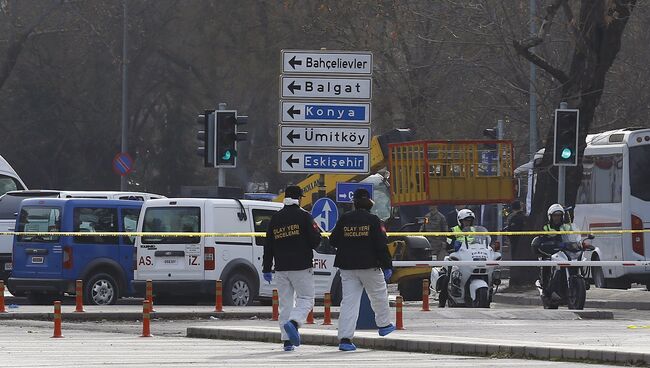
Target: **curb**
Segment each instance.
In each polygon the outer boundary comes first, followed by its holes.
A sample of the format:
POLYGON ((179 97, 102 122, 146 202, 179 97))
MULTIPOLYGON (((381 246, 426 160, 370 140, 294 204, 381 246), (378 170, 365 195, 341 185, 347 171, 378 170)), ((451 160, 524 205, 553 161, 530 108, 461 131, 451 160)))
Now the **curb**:
MULTIPOLYGON (((206 319, 212 317, 225 320, 232 319, 266 319, 270 320, 272 317, 272 313, 261 312, 151 312, 151 319, 158 319, 162 320, 169 319, 174 319, 178 320, 187 319, 206 319)), ((81 313, 71 312, 62 313, 62 319, 65 321, 98 321, 102 320, 121 321, 140 321, 142 318, 142 312, 85 312, 81 313)), ((0 313, 0 320, 42 320, 49 321, 53 320, 53 313, 49 312, 45 313, 37 312, 12 313, 0 313)), ((323 319, 323 312, 314 312, 314 317, 323 319)), ((338 312, 331 312, 332 319, 338 318, 338 312)))
MULTIPOLYGON (((616 309, 627 309, 650 310, 650 302, 634 302, 620 301, 598 300, 587 300, 585 303, 585 308, 616 309)), ((541 301, 538 297, 534 297, 515 295, 506 295, 496 293, 498 294, 493 295, 493 301, 499 303, 517 305, 540 306, 542 305, 541 301)))
MULTIPOLYGON (((533 346, 528 345, 477 343, 451 339, 439 340, 426 340, 408 339, 408 336, 398 337, 379 337, 359 336, 354 338, 354 344, 361 348, 421 353, 488 356, 499 358, 517 358, 562 361, 583 361, 603 362, 620 364, 645 365, 650 364, 650 353, 624 352, 612 350, 600 350, 537 345, 533 346)), ((256 341, 274 343, 280 343, 280 331, 268 331, 252 330, 240 327, 188 327, 187 332, 187 337, 198 338, 256 341)), ((313 330, 305 330, 301 331, 301 344, 316 345, 338 346, 338 339, 335 331, 313 330)))

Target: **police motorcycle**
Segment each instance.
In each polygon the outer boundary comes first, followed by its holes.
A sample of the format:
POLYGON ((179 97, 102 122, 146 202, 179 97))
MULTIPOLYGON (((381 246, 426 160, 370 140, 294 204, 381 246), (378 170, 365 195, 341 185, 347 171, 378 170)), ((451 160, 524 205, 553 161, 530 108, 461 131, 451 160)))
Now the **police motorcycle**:
MULTIPOLYGON (((431 285, 436 287, 436 290, 440 290, 443 276, 449 275, 449 281, 447 285, 448 294, 447 303, 448 307, 468 307, 489 308, 494 294, 501 282, 500 277, 500 271, 497 266, 477 265, 460 266, 452 265, 439 268, 433 267, 431 274, 431 285)), ((487 228, 480 226, 474 226, 473 231, 468 228, 462 229, 472 233, 456 237, 457 250, 445 257, 445 261, 492 261, 501 260, 501 253, 494 250, 490 245, 491 237, 487 235, 481 235, 482 232, 487 232, 487 228)))
MULTIPOLYGON (((539 269, 539 278, 536 283, 544 309, 557 309, 559 305, 567 305, 568 309, 580 310, 584 308, 588 286, 580 267, 545 266, 539 269)), ((583 252, 596 249, 591 245, 592 234, 583 240, 577 233, 551 236, 538 236, 532 240, 531 245, 538 256, 538 260, 548 260, 560 262, 584 260, 583 252)))

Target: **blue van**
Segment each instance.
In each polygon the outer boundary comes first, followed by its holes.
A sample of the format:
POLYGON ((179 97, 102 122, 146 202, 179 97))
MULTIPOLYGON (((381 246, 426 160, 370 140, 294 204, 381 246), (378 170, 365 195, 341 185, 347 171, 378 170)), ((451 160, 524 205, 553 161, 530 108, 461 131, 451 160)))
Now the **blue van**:
POLYGON ((18 292, 26 293, 29 301, 33 304, 49 304, 54 300, 62 297, 64 293, 75 293, 75 280, 82 279, 84 286, 83 295, 85 304, 98 305, 115 304, 118 298, 132 294, 131 282, 133 278, 134 243, 135 237, 121 236, 94 236, 95 232, 112 232, 135 231, 143 201, 91 199, 26 199, 21 204, 16 227, 18 232, 88 232, 86 236, 43 236, 25 235, 15 236, 13 244, 13 269, 9 282, 10 288, 18 292))

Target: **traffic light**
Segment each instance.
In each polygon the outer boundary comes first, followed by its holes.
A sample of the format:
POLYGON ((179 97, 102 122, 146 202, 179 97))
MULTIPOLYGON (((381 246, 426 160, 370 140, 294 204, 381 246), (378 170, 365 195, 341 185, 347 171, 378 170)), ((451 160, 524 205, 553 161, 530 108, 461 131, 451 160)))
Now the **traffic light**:
POLYGON ((197 116, 197 123, 201 125, 201 129, 197 133, 197 139, 201 145, 197 149, 196 154, 204 158, 204 167, 214 167, 215 163, 214 157, 215 139, 215 117, 214 110, 205 110, 204 113, 197 116))
POLYGON ((238 116, 236 110, 216 110, 216 134, 215 141, 216 145, 215 160, 215 167, 228 168, 232 168, 236 167, 237 149, 237 142, 246 140, 247 132, 238 132, 237 126, 247 123, 247 116, 238 116))
POLYGON ((553 162, 555 166, 576 166, 578 162, 577 158, 579 122, 579 110, 575 109, 556 109, 555 114, 554 149, 553 162))

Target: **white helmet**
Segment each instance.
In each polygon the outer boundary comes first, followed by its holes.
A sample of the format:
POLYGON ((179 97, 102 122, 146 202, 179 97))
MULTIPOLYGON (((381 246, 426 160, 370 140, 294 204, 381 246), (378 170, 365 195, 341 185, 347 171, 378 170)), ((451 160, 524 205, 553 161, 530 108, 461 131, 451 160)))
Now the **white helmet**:
POLYGON ((461 220, 463 220, 471 217, 473 221, 475 219, 475 215, 474 214, 471 210, 467 209, 460 209, 462 210, 458 211, 457 218, 459 225, 461 224, 461 220))
POLYGON ((550 206, 547 211, 548 221, 551 222, 551 218, 552 214, 559 212, 564 216, 565 212, 563 206, 557 203, 550 206))

